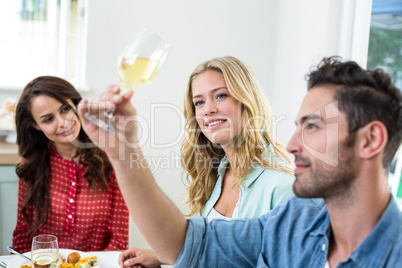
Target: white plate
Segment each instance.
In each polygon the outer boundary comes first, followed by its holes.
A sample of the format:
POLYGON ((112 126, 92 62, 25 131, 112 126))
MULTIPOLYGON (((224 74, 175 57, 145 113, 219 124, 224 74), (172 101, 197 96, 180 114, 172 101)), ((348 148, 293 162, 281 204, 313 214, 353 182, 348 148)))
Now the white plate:
MULTIPOLYGON (((120 252, 115 251, 81 252, 82 251, 67 249, 60 249, 59 252, 65 259, 71 252, 78 252, 82 257, 97 256, 98 261, 99 265, 95 266, 95 268, 108 268, 119 267, 118 263, 118 259, 120 252)), ((10 260, 8 264, 7 263, 8 268, 19 268, 23 265, 32 265, 29 261, 24 260, 21 256, 16 256, 10 260)), ((23 254, 29 257, 31 256, 31 252, 27 252, 23 254)))

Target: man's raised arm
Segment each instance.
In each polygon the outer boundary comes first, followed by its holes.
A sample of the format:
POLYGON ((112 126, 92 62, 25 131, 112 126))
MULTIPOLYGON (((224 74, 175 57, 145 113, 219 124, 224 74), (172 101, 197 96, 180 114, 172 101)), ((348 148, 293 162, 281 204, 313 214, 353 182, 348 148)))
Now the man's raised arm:
POLYGON ((136 111, 130 102, 133 92, 126 93, 123 97, 119 95, 119 86, 112 86, 95 101, 90 103, 84 99, 78 106, 78 113, 81 119, 83 128, 92 141, 106 152, 113 166, 123 196, 135 223, 154 251, 158 259, 165 263, 173 264, 177 259, 184 244, 187 227, 187 221, 180 211, 169 199, 158 186, 148 168, 140 165, 145 162, 142 152, 138 145, 136 111), (100 114, 110 105, 117 107, 114 114, 116 121, 116 134, 114 135, 105 131, 89 121, 85 116, 85 112, 100 114))

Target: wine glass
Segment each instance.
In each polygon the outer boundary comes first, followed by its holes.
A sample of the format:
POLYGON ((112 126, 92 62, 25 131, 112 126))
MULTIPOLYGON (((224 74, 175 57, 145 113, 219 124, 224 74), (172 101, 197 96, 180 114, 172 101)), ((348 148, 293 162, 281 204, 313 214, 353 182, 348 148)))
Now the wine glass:
MULTIPOLYGON (((153 80, 163 65, 168 55, 172 45, 168 43, 152 32, 145 28, 144 28, 133 37, 118 58, 117 65, 118 73, 121 83, 120 89, 122 94, 134 89, 147 85, 153 80)), ((95 114, 86 113, 85 116, 93 123, 113 134, 117 133, 114 126, 115 120, 113 116, 114 109, 107 109, 106 111, 95 114)))
POLYGON ((56 236, 47 234, 39 235, 34 237, 32 242, 31 257, 33 268, 57 268, 59 253, 58 240, 56 236))

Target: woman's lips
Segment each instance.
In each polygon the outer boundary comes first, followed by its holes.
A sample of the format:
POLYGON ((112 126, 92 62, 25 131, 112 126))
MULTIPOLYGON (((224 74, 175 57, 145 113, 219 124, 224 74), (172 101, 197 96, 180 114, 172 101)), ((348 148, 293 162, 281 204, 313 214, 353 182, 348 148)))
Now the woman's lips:
POLYGON ((217 119, 215 120, 209 120, 206 124, 207 128, 211 130, 218 128, 224 123, 227 121, 224 119, 217 119))
POLYGON ((73 125, 70 129, 59 134, 59 135, 64 136, 71 135, 69 134, 73 133, 74 129, 74 127, 73 125))

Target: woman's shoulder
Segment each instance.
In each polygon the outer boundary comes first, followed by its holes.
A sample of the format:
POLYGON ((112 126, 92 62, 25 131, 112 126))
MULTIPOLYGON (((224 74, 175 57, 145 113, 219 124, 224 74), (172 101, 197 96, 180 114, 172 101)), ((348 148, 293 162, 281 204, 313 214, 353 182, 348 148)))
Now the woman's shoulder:
POLYGON ((261 168, 265 171, 261 174, 264 176, 272 176, 284 179, 285 180, 289 180, 293 181, 295 179, 294 175, 287 172, 283 170, 274 169, 272 168, 263 167, 261 168))
POLYGON ((295 179, 294 175, 288 173, 284 171, 270 168, 266 167, 258 166, 253 168, 255 169, 247 176, 247 177, 253 180, 253 184, 263 188, 264 185, 271 186, 269 187, 284 185, 288 185, 293 183, 295 179))

